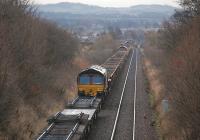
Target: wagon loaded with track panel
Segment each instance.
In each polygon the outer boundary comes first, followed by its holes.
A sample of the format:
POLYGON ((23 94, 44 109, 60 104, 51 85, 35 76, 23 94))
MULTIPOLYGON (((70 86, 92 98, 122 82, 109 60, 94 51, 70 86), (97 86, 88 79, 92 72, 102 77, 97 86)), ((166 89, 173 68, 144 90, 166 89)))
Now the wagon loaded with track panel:
POLYGON ((48 120, 49 124, 47 128, 42 131, 37 139, 38 140, 80 140, 85 139, 90 130, 93 123, 97 117, 97 115, 100 110, 105 97, 110 91, 112 86, 118 75, 120 71, 123 67, 132 49, 125 47, 120 47, 116 52, 101 65, 94 65, 82 71, 78 74, 77 79, 78 97, 71 103, 67 105, 66 109, 56 114, 48 120))

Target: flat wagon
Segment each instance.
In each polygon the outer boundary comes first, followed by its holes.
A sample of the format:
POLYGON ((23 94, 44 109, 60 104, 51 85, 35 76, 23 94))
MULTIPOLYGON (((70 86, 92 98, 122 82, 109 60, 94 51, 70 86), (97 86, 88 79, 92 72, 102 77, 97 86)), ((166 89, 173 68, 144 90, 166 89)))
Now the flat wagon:
POLYGON ((47 129, 45 129, 37 139, 38 140, 78 140, 85 139, 91 128, 92 123, 96 117, 95 115, 96 109, 64 109, 63 111, 58 113, 50 119, 47 121, 49 121, 49 125, 47 129))

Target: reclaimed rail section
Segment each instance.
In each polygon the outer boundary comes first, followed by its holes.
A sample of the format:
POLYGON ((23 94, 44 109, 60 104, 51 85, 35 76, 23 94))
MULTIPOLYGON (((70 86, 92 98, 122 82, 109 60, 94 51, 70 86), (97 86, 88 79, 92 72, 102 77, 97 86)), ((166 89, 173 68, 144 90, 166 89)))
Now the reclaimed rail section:
MULTIPOLYGON (((62 110, 64 111, 59 112, 49 119, 48 122, 49 124, 47 128, 42 131, 37 139, 38 140, 80 140, 85 139, 87 135, 90 131, 93 123, 97 118, 97 115, 100 110, 105 97, 85 97, 80 96, 75 99, 72 103, 68 104, 67 109, 62 110)), ((109 86, 109 91, 111 90, 112 86, 121 70, 123 67, 127 59, 130 55, 132 51, 132 49, 122 48, 120 47, 118 51, 112 56, 105 61, 101 66, 105 68, 106 68, 108 75, 110 85, 109 86)))

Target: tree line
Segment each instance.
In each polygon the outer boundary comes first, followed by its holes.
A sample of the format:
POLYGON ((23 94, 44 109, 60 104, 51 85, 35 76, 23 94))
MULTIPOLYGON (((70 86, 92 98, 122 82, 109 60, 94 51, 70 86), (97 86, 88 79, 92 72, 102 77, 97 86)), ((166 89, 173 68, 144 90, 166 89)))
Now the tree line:
POLYGON ((163 139, 182 140, 199 140, 200 138, 200 97, 200 56, 200 15, 200 1, 196 0, 180 0, 181 10, 176 11, 169 21, 167 21, 162 25, 162 29, 157 32, 156 35, 151 33, 150 37, 153 44, 157 44, 155 48, 162 50, 162 56, 157 56, 156 51, 152 53, 151 59, 158 64, 157 66, 161 71, 161 77, 164 87, 162 91, 164 92, 160 94, 160 102, 157 104, 161 105, 162 98, 169 100, 169 112, 164 116, 160 116, 160 121, 159 123, 163 139))
POLYGON ((113 53, 115 49, 119 47, 119 42, 114 38, 113 34, 109 33, 100 35, 96 42, 90 46, 82 46, 74 36, 66 30, 47 20, 43 19, 38 15, 37 8, 35 8, 29 0, 1 0, 0 3, 0 139, 7 139, 26 140, 35 138, 42 129, 47 125, 46 121, 48 117, 63 109, 68 100, 76 96, 76 77, 78 72, 92 64, 100 64, 113 53))
POLYGON ((66 80, 63 81, 61 77, 67 75, 66 73, 72 66, 72 61, 75 56, 78 49, 78 45, 76 39, 66 31, 52 23, 40 18, 37 14, 36 10, 28 0, 1 0, 0 3, 0 113, 0 139, 32 139, 38 132, 45 123, 44 117, 45 118, 54 111, 62 107, 65 99, 64 89, 66 85, 66 80))

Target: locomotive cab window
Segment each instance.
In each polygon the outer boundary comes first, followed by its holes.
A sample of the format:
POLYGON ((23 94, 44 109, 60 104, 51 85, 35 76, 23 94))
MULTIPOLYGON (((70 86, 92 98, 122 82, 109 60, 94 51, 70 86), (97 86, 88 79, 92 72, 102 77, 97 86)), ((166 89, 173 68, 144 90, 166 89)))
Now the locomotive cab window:
POLYGON ((79 83, 85 85, 90 84, 90 76, 88 75, 83 75, 79 77, 79 83))
POLYGON ((96 75, 92 77, 92 84, 104 84, 104 78, 102 76, 96 75))

